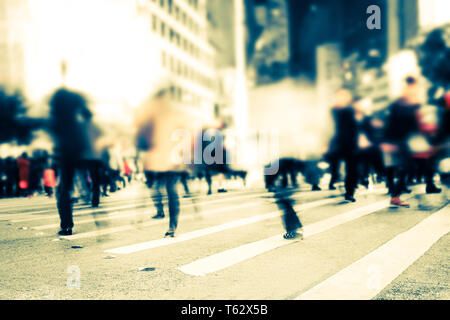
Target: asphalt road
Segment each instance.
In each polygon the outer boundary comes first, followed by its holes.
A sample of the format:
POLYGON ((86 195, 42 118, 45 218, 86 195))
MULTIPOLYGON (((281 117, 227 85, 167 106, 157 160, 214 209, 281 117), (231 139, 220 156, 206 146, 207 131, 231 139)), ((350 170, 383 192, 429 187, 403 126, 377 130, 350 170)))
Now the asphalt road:
POLYGON ((179 226, 175 239, 163 239, 169 219, 152 220, 154 209, 144 185, 134 184, 102 200, 101 208, 94 210, 87 205, 76 204, 74 235, 67 237, 57 237, 59 220, 54 200, 40 196, 29 199, 2 199, 0 205, 0 299, 226 299, 258 299, 449 299, 450 215, 447 189, 440 195, 425 195, 425 185, 414 186, 412 195, 407 195, 411 208, 390 208, 385 188, 380 184, 372 190, 359 189, 356 195, 357 203, 343 203, 342 191, 317 191, 299 190, 295 195, 299 215, 305 227, 305 239, 292 241, 282 239, 283 228, 280 214, 269 193, 261 188, 250 189, 234 188, 228 192, 208 196, 203 192, 195 193, 194 200, 183 197, 179 226))

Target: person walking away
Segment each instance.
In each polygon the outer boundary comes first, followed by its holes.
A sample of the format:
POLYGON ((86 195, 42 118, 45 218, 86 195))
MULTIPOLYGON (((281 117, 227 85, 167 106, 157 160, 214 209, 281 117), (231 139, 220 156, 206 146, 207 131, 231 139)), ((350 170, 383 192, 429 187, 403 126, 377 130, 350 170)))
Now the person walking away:
POLYGON ((359 166, 358 176, 361 184, 368 188, 369 184, 369 179, 372 172, 376 173, 378 182, 384 175, 384 171, 381 153, 379 149, 379 143, 376 132, 377 128, 375 128, 376 122, 367 110, 369 106, 364 99, 358 98, 354 102, 356 121, 357 119, 358 131, 358 150, 357 154, 359 166))
POLYGON ((409 204, 401 201, 400 196, 406 189, 406 182, 407 174, 411 171, 412 161, 411 153, 407 145, 408 139, 419 132, 417 120, 417 112, 421 105, 418 93, 418 85, 415 77, 409 76, 405 79, 406 85, 402 97, 397 100, 388 107, 389 111, 389 115, 386 122, 385 135, 382 143, 380 146, 384 154, 386 164, 389 168, 387 177, 390 188, 391 200, 391 205, 405 207, 409 207, 409 204))
POLYGON ((47 159, 47 162, 43 172, 43 182, 44 190, 47 196, 47 197, 52 198, 53 196, 53 192, 56 185, 56 180, 55 171, 52 166, 51 163, 51 159, 47 159))
POLYGON ((81 167, 81 157, 86 147, 85 144, 86 139, 83 122, 91 118, 92 114, 88 109, 86 100, 81 94, 64 89, 58 89, 53 95, 50 100, 50 111, 49 130, 53 137, 55 148, 55 156, 59 173, 59 184, 57 190, 57 206, 60 218, 60 224, 61 230, 57 233, 60 235, 71 235, 74 224, 73 222, 72 209, 71 192, 73 188, 74 177, 76 170, 81 167))
POLYGON ((19 183, 18 181, 19 192, 20 196, 29 196, 29 178, 30 162, 27 153, 23 153, 18 159, 17 161, 17 165, 19 173, 19 183))
MULTIPOLYGON (((138 129, 138 148, 143 154, 143 165, 148 187, 152 190, 152 199, 157 210, 157 214, 153 218, 157 219, 165 217, 163 202, 162 203, 163 196, 161 190, 165 188, 168 198, 169 220, 169 228, 164 237, 174 237, 178 225, 179 207, 179 197, 176 188, 176 184, 182 171, 185 171, 185 165, 175 159, 173 155, 177 144, 172 140, 172 136, 178 129, 186 129, 189 122, 184 114, 174 108, 171 104, 169 98, 170 86, 163 86, 157 93, 142 105, 137 114, 135 119, 135 123, 138 129)), ((185 147, 190 148, 190 143, 185 147)))
POLYGON ((346 191, 345 196, 345 201, 355 202, 354 194, 357 184, 357 161, 356 156, 358 131, 355 116, 355 111, 352 104, 354 100, 351 93, 348 89, 340 88, 335 95, 335 103, 332 110, 332 114, 335 126, 335 134, 332 140, 330 149, 328 153, 328 158, 333 160, 329 163, 332 176, 330 183, 330 189, 333 189, 335 183, 338 175, 339 165, 342 160, 345 162, 346 175, 345 180, 345 187, 346 191))
POLYGON ((83 124, 86 138, 84 151, 81 158, 82 160, 82 166, 87 174, 86 177, 87 187, 89 188, 91 199, 90 199, 92 207, 97 208, 100 203, 100 190, 102 171, 103 164, 102 161, 102 147, 106 145, 107 141, 103 136, 102 130, 90 119, 87 119, 83 124))

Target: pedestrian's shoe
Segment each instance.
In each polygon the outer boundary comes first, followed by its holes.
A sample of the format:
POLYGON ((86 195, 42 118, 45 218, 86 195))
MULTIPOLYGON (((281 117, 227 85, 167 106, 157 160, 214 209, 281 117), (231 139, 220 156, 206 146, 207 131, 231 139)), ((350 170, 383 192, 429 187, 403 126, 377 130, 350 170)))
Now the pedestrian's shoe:
POLYGON ((336 190, 336 187, 334 185, 330 185, 329 188, 329 190, 336 190))
POLYGON ((347 195, 345 197, 346 202, 347 201, 352 202, 356 202, 356 200, 353 196, 347 195))
POLYGON ((391 205, 393 205, 403 207, 408 207, 409 209, 410 205, 409 204, 401 201, 400 198, 401 197, 393 197, 391 200, 391 205))
POLYGON ((297 231, 286 232, 283 236, 284 239, 291 240, 297 238, 303 239, 303 231, 301 230, 297 231))
POLYGON ((166 232, 164 237, 172 237, 172 239, 175 235, 175 231, 171 230, 170 230, 166 232))
POLYGON ((72 235, 72 229, 61 229, 58 233, 58 235, 64 236, 68 235, 72 235))
POLYGON ((156 215, 151 218, 153 219, 162 219, 166 216, 163 214, 160 213, 156 214, 156 215))
POLYGON ((439 188, 438 188, 433 184, 429 185, 428 184, 426 188, 426 192, 427 194, 431 194, 440 193, 442 190, 439 188))
POLYGON ((220 193, 224 193, 228 191, 227 190, 223 188, 222 188, 218 189, 219 194, 220 193))
POLYGON ((318 185, 314 185, 313 184, 312 191, 321 191, 321 189, 318 185))

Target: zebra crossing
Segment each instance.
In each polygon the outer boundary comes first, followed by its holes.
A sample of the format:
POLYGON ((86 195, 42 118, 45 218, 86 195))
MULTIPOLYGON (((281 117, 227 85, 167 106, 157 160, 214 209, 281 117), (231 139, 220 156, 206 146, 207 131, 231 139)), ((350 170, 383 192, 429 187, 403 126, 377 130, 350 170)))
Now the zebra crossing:
MULTIPOLYGON (((133 186, 105 199, 99 209, 77 204, 74 211, 74 235, 59 238, 55 235, 59 225, 55 200, 46 198, 22 199, 15 206, 13 200, 0 201, 0 225, 7 229, 19 230, 21 237, 27 232, 30 238, 49 242, 57 239, 67 243, 80 244, 86 254, 96 257, 102 255, 126 256, 138 265, 150 257, 161 257, 167 249, 173 257, 180 256, 164 268, 169 273, 175 272, 180 281, 205 287, 223 277, 264 274, 268 271, 258 269, 261 262, 275 266, 286 258, 272 259, 282 253, 292 255, 292 264, 301 261, 303 256, 311 253, 304 246, 318 240, 326 242, 330 235, 340 234, 353 223, 371 227, 366 221, 399 221, 412 212, 415 220, 403 230, 376 248, 362 254, 333 274, 325 273, 314 276, 314 283, 292 283, 281 299, 372 299, 450 231, 450 213, 446 196, 442 195, 437 201, 436 209, 425 212, 414 209, 416 196, 424 193, 424 186, 413 187, 413 193, 403 198, 412 201, 413 209, 392 209, 384 186, 377 186, 372 190, 357 190, 357 203, 345 203, 339 191, 318 191, 300 190, 293 196, 296 201, 295 208, 304 223, 304 239, 286 240, 282 237, 283 229, 279 211, 270 193, 263 189, 247 189, 214 195, 196 194, 189 198, 180 198, 181 208, 178 232, 175 238, 163 238, 164 231, 168 226, 168 218, 157 220, 150 219, 156 212, 144 186, 133 186), (368 278, 367 269, 375 265, 382 274, 376 285, 367 285, 368 278), (195 246, 195 254, 189 255, 186 250, 195 246)), ((237 288, 235 293, 210 293, 212 298, 221 299, 236 296, 237 288)), ((284 288, 273 288, 274 295, 278 298, 284 288)), ((193 294, 180 290, 173 297, 193 294)), ((120 268, 120 259, 114 259, 110 262, 120 268)))

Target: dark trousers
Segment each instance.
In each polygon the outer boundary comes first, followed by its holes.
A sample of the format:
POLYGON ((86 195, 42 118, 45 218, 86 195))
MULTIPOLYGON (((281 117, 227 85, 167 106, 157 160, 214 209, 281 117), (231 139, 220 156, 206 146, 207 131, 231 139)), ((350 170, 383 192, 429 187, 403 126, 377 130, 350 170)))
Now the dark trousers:
POLYGON ((361 150, 358 154, 358 161, 360 170, 359 175, 360 173, 361 182, 364 184, 368 178, 371 172, 375 172, 377 175, 377 180, 380 181, 381 177, 385 177, 385 172, 383 162, 382 155, 377 147, 372 147, 364 150, 361 150))
POLYGON ((416 175, 418 182, 421 182, 423 176, 428 187, 434 185, 433 182, 433 178, 436 172, 435 158, 429 158, 427 159, 414 159, 415 164, 416 162, 417 170, 416 175))
POLYGON ((177 193, 176 186, 177 181, 180 176, 180 172, 163 172, 145 171, 147 182, 147 186, 153 190, 151 197, 157 210, 157 214, 164 214, 163 196, 161 190, 163 188, 165 188, 167 193, 168 198, 169 216, 169 226, 171 230, 176 230, 178 224, 179 208, 179 198, 177 193))
POLYGON ((346 175, 345 182, 346 196, 353 196, 357 185, 358 174, 357 165, 357 158, 354 154, 350 153, 337 153, 330 156, 329 159, 331 175, 332 175, 330 182, 330 186, 334 185, 334 183, 338 180, 339 176, 339 166, 341 161, 345 161, 346 175))
POLYGON ((60 180, 57 190, 57 203, 58 211, 60 218, 60 225, 61 229, 72 229, 74 225, 73 220, 72 211, 71 192, 73 188, 73 184, 76 166, 80 164, 75 161, 67 159, 68 160, 61 160, 58 165, 60 180))
POLYGON ((292 190, 282 189, 277 189, 274 194, 274 198, 276 199, 276 203, 279 209, 283 211, 283 215, 282 218, 283 222, 286 232, 293 232, 300 228, 304 227, 303 226, 296 212, 293 207, 294 201, 291 197, 294 192, 292 190))
POLYGON ((91 197, 92 205, 93 207, 97 207, 99 206, 100 198, 100 184, 102 163, 101 160, 84 160, 82 164, 83 168, 85 169, 89 172, 90 180, 90 184, 92 199, 91 197))
POLYGON ((389 189, 389 193, 390 193, 392 197, 397 197, 401 195, 406 189, 407 185, 407 177, 408 171, 405 167, 399 166, 395 167, 392 167, 387 169, 387 185, 389 189))
POLYGON ((60 218, 60 225, 61 229, 72 229, 74 225, 73 220, 71 194, 73 187, 75 172, 76 168, 88 169, 90 173, 92 182, 92 206, 98 206, 100 197, 99 186, 99 162, 95 161, 80 161, 68 159, 59 160, 58 170, 59 168, 60 182, 57 189, 57 205, 60 218))
POLYGON ((53 189, 52 187, 44 186, 44 189, 47 196, 49 196, 49 197, 53 195, 53 189))

